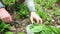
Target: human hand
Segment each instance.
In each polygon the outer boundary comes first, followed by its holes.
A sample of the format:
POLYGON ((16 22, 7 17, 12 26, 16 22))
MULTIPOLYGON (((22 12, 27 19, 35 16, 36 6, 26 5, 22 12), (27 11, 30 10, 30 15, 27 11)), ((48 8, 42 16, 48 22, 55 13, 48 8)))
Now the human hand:
POLYGON ((6 8, 1 8, 0 11, 0 18, 4 21, 9 23, 12 22, 12 19, 10 15, 5 9, 6 8))
POLYGON ((31 12, 31 14, 30 19, 33 24, 33 20, 36 20, 38 22, 36 23, 41 23, 42 25, 42 20, 35 12, 31 12))

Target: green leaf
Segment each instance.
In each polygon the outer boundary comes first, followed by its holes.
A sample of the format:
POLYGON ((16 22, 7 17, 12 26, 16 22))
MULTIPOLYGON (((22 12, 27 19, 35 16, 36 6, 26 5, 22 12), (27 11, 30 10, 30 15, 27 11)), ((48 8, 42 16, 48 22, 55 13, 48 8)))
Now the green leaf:
POLYGON ((9 32, 5 32, 5 34, 13 34, 13 32, 7 31, 9 32))
POLYGON ((14 4, 16 0, 2 0, 3 4, 8 5, 13 5, 14 4))
POLYGON ((17 34, 24 34, 24 32, 20 32, 17 34))
POLYGON ((36 25, 32 24, 31 28, 32 26, 34 27, 30 29, 31 31, 32 32, 36 34, 38 33, 43 34, 59 34, 60 33, 60 29, 59 29, 54 26, 46 25, 42 24, 38 24, 36 25))

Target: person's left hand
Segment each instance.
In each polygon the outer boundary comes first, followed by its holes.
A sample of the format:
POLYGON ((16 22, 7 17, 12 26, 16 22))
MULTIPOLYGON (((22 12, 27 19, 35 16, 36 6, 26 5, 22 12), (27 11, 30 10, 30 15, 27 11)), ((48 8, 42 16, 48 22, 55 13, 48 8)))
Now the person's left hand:
POLYGON ((37 23, 41 23, 42 25, 42 20, 35 12, 31 12, 31 14, 30 19, 33 24, 33 22, 34 18, 37 22, 37 23))

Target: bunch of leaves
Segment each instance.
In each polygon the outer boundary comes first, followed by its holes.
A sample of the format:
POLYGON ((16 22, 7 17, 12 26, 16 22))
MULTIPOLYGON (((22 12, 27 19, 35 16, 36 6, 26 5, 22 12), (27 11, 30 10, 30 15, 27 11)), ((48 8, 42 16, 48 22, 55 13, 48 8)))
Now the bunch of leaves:
POLYGON ((48 23, 51 23, 49 22, 53 20, 51 16, 46 12, 44 10, 39 4, 36 4, 35 8, 36 6, 36 12, 42 19, 48 23))
POLYGON ((18 32, 18 34, 24 34, 24 32, 18 32))
POLYGON ((2 0, 3 4, 6 5, 13 5, 14 4, 16 0, 2 0))
POLYGON ((60 12, 58 7, 53 6, 51 7, 55 7, 53 9, 54 12, 52 13, 58 18, 60 18, 60 12))
POLYGON ((3 32, 5 29, 9 29, 10 27, 10 25, 5 23, 6 22, 0 21, 0 32, 3 32))
POLYGON ((17 12, 18 10, 17 15, 18 13, 17 18, 28 17, 29 15, 29 11, 26 5, 27 4, 22 3, 24 4, 19 4, 17 7, 17 12))
POLYGON ((40 24, 32 24, 30 27, 31 32, 33 32, 35 34, 60 34, 60 29, 55 27, 55 26, 48 25, 40 24))
POLYGON ((13 34, 13 32, 7 31, 9 32, 5 32, 5 34, 13 34))
POLYGON ((40 4, 40 0, 35 0, 33 1, 37 4, 40 4))
POLYGON ((48 8, 53 6, 53 4, 58 0, 35 0, 36 3, 39 4, 45 8, 48 8))
POLYGON ((39 0, 37 1, 35 0, 35 3, 36 7, 35 5, 37 12, 37 13, 45 22, 43 23, 48 24, 50 24, 50 21, 52 24, 52 20, 53 20, 51 16, 48 12, 48 8, 52 8, 53 11, 57 11, 58 10, 56 6, 53 4, 58 0, 39 0))
POLYGON ((60 12, 59 11, 55 11, 54 14, 57 18, 60 18, 60 12))

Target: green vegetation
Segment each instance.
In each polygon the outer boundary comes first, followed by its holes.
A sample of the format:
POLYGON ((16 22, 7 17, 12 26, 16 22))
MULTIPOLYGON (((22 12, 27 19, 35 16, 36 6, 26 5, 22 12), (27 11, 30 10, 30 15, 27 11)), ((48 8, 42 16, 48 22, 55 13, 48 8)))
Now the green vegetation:
POLYGON ((0 32, 5 32, 3 31, 10 28, 10 25, 5 23, 6 22, 0 21, 0 32))
POLYGON ((60 17, 60 12, 56 12, 55 10, 54 15, 57 16, 59 19, 60 17))
POLYGON ((38 3, 36 4, 39 4, 43 6, 45 8, 53 7, 53 4, 58 0, 36 0, 34 1, 38 3))
POLYGON ((24 34, 24 32, 18 32, 18 34, 24 34))
MULTIPOLYGON (((52 14, 55 16, 59 18, 60 18, 60 11, 59 13, 57 6, 56 8, 55 4, 57 0, 34 0, 36 12, 38 16, 39 15, 41 17, 44 22, 44 24, 32 24, 31 28, 30 26, 31 31, 35 33, 36 34, 59 34, 60 33, 59 29, 60 31, 60 29, 57 28, 53 26, 49 25, 45 25, 45 24, 49 24, 52 23, 53 18, 52 17, 51 15, 50 17, 50 13, 49 15, 48 10, 53 10, 54 13, 52 14)), ((17 14, 17 18, 16 16, 17 19, 21 18, 25 17, 24 18, 28 17, 29 19, 29 12, 27 11, 29 11, 26 5, 25 3, 24 5, 25 2, 21 4, 20 4, 15 0, 2 0, 3 4, 5 5, 7 10, 12 13, 14 10, 17 14), (15 3, 16 2, 18 3, 15 3)), ((9 28, 8 24, 6 24, 3 22, 1 22, 0 27, 0 32, 2 32, 6 29, 4 28, 9 28)), ((13 34, 10 32, 6 32, 6 34, 13 34)), ((21 32, 17 33, 20 34, 24 34, 21 32)))
POLYGON ((13 5, 14 4, 16 0, 2 0, 2 2, 6 5, 13 5))
POLYGON ((35 3, 36 7, 35 5, 37 12, 37 14, 44 20, 45 20, 44 24, 32 24, 32 27, 31 25, 30 30, 35 34, 60 34, 60 29, 59 29, 54 26, 49 25, 45 25, 45 24, 49 24, 53 22, 50 21, 54 19, 50 16, 50 15, 47 10, 50 8, 51 9, 54 11, 54 16, 55 14, 58 18, 57 14, 58 15, 60 16, 60 12, 58 12, 58 8, 54 5, 53 4, 58 0, 40 0, 40 3, 39 0, 35 0, 35 3), (36 2, 37 2, 37 3, 36 4, 36 2))
MULTIPOLYGON (((53 5, 53 4, 55 4, 56 1, 58 0, 34 0, 35 1, 36 9, 39 16, 45 20, 51 21, 52 19, 51 16, 48 13, 46 13, 47 12, 48 8, 52 8, 52 10, 54 10, 54 13, 55 11, 57 12, 58 9, 57 9, 58 8, 53 5)), ((13 8, 17 11, 17 17, 15 18, 28 17, 29 12, 28 11, 30 11, 27 8, 26 4, 24 4, 25 2, 21 4, 19 4, 14 2, 18 2, 16 0, 8 0, 8 1, 5 0, 5 1, 2 0, 5 5, 9 5, 10 4, 11 5, 12 4, 12 6, 9 7, 9 9, 6 9, 10 11, 13 12, 13 8), (10 1, 8 2, 8 1, 10 1), (8 4, 7 4, 8 3, 8 4)))
MULTIPOLYGON (((13 34, 13 32, 9 31, 7 32, 4 33, 6 34, 13 34)), ((16 34, 24 34, 24 32, 19 32, 16 34)))
POLYGON ((41 24, 33 24, 30 26, 30 30, 35 34, 60 34, 60 29, 59 29, 54 26, 41 24))
POLYGON ((5 34, 13 34, 13 32, 7 31, 9 32, 5 32, 5 34))
POLYGON ((18 13, 17 18, 28 17, 29 15, 29 11, 26 5, 26 4, 23 3, 23 4, 18 5, 18 8, 16 9, 19 9, 17 13, 17 15, 18 13))

